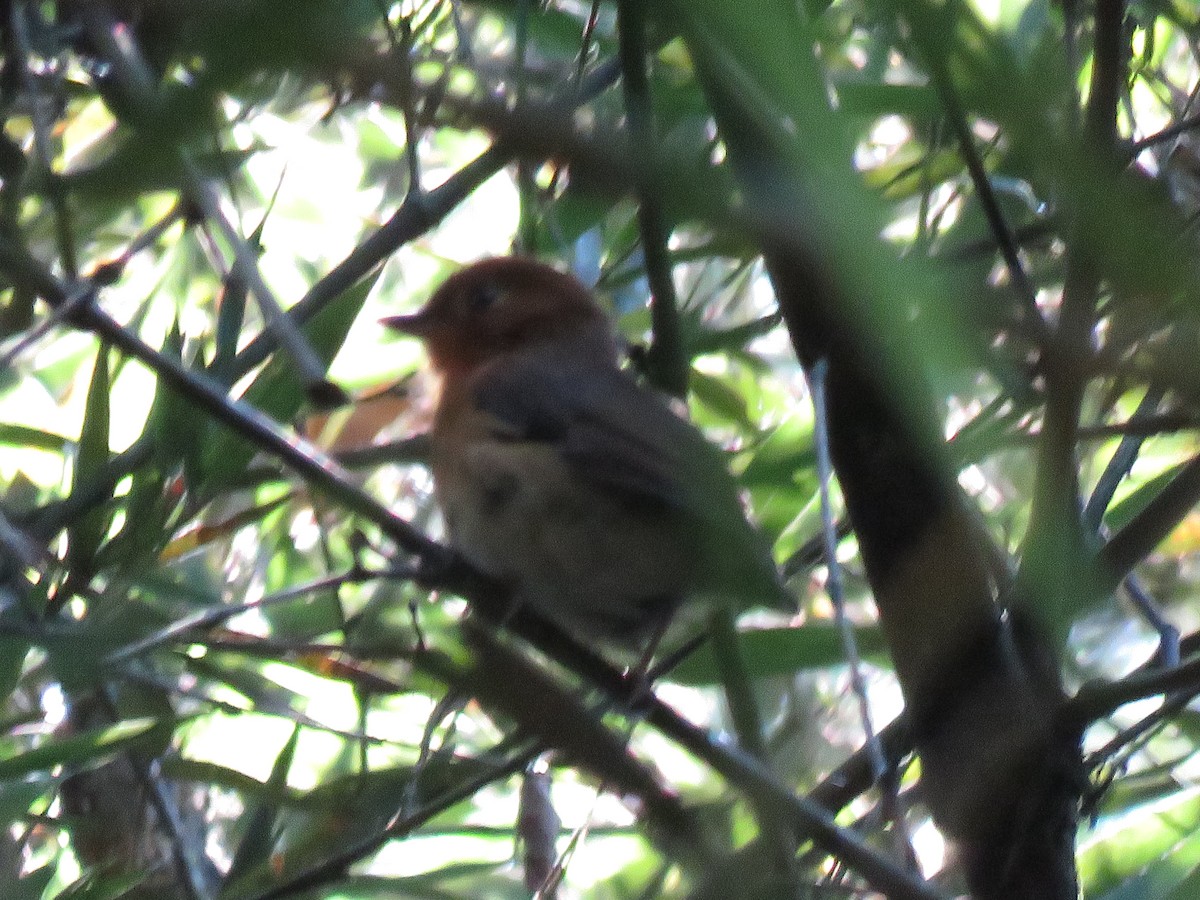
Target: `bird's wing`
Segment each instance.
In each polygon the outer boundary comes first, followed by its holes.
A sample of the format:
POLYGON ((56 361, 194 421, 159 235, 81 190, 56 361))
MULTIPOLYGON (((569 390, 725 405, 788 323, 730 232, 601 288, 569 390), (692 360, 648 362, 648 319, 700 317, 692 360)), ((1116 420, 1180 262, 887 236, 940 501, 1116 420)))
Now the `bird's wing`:
MULTIPOLYGON (((687 513, 695 498, 689 495, 702 486, 688 483, 697 476, 695 455, 715 455, 715 451, 690 427, 650 393, 641 389, 622 372, 543 365, 536 360, 491 367, 482 373, 474 392, 475 400, 498 424, 497 438, 551 444, 578 478, 600 489, 636 499, 663 504, 687 513)), ((720 467, 720 478, 728 482, 728 474, 720 467)))
POLYGON ((631 503, 671 508, 699 530, 707 571, 702 579, 719 592, 751 597, 778 599, 778 578, 764 538, 747 522, 724 458, 688 423, 673 413, 663 402, 618 370, 555 364, 533 358, 489 367, 481 373, 473 389, 477 404, 495 420, 500 439, 541 442, 553 446, 575 476, 601 491, 620 496, 631 503))

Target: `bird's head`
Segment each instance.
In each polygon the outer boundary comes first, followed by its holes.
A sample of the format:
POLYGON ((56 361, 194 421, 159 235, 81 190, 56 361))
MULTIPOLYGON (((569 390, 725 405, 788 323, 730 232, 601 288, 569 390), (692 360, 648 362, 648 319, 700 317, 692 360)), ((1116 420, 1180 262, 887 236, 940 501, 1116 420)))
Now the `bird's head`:
POLYGON ((606 360, 616 359, 607 319, 586 287, 573 277, 532 259, 505 257, 480 261, 451 276, 438 288, 423 308, 413 314, 383 318, 383 325, 423 339, 433 367, 446 374, 465 374, 496 358, 517 352, 561 349, 564 354, 594 354, 606 360))

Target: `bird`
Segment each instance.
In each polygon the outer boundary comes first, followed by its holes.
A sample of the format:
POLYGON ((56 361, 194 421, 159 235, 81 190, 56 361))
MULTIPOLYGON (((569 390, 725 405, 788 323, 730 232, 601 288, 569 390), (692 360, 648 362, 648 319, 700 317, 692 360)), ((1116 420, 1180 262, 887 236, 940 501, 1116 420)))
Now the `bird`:
POLYGON ((383 318, 384 326, 423 341, 429 364, 440 381, 430 432, 430 468, 450 547, 476 569, 510 588, 514 607, 526 605, 579 637, 635 645, 663 632, 683 605, 693 609, 692 600, 794 610, 794 602, 782 585, 766 539, 748 520, 723 455, 659 396, 623 368, 612 324, 588 288, 571 275, 531 258, 508 256, 477 261, 447 278, 416 313, 383 318))

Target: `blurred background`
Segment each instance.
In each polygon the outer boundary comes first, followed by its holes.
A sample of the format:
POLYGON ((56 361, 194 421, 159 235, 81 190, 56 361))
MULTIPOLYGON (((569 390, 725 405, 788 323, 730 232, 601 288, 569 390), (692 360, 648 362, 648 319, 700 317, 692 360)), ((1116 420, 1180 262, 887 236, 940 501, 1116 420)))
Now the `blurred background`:
MULTIPOLYGON (((742 645, 771 772, 789 791, 811 792, 902 709, 855 542, 833 491, 847 627, 839 630, 828 591, 812 402, 759 254, 760 234, 812 235, 834 280, 855 292, 860 326, 897 341, 891 363, 930 386, 959 481, 1003 561, 1016 559, 1032 527, 1048 369, 1068 365, 1082 391, 1071 421, 1089 549, 1122 532, 1133 547, 1117 592, 1061 591, 1044 611, 1069 687, 1144 672, 1161 647, 1182 649, 1180 677, 1102 709, 1086 733, 1089 786, 1077 860, 1086 897, 1200 897, 1199 680, 1187 669, 1200 616, 1200 516, 1192 511, 1200 408, 1200 270, 1195 222, 1200 206, 1200 18, 1186 0, 1088 4, 1042 0, 644 3, 640 14, 609 0, 281 0, 0 2, 0 6, 0 823, 0 895, 6 898, 579 897, 737 896, 740 860, 709 876, 654 825, 653 803, 612 787, 601 768, 534 741, 504 693, 542 690, 536 680, 482 691, 458 628, 467 602, 388 571, 442 536, 422 441, 434 392, 417 342, 383 331, 379 317, 415 310, 444 277, 482 256, 526 252, 576 272, 612 314, 635 370, 656 383, 665 320, 651 314, 648 251, 666 259, 675 297, 669 344, 685 365, 689 416, 722 449, 798 600, 795 617, 753 613, 741 620, 742 645), (748 199, 716 121, 713 82, 777 139, 813 216, 803 221, 748 199), (1099 43, 1116 7, 1116 118, 1110 134, 1085 118, 1099 43), (1058 328, 1064 288, 1084 258, 1095 298, 1074 347, 1058 328), (1145 510, 1170 490, 1182 499, 1148 524, 1145 510)), ((622 746, 667 800, 699 814, 709 846, 744 850, 758 828, 744 783, 677 736, 596 698, 594 683, 518 643, 509 649, 622 746)), ((954 889, 953 862, 913 788, 920 769, 905 765, 893 790, 865 787, 835 807, 839 824, 954 889)), ((658 681, 655 693, 719 747, 734 731, 718 658, 703 648, 658 681)), ((877 896, 858 874, 815 845, 802 849, 792 896, 877 896)))

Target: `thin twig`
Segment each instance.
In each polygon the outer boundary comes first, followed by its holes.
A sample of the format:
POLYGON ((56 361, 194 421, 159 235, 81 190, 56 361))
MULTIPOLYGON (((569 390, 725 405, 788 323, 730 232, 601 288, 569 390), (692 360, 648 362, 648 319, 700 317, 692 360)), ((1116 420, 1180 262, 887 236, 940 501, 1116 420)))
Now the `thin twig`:
POLYGON ((651 292, 651 321, 653 338, 646 360, 649 379, 659 388, 676 397, 687 397, 689 365, 683 348, 668 246, 670 231, 663 210, 653 109, 647 65, 645 23, 645 4, 639 0, 618 0, 619 55, 639 203, 638 218, 646 270, 651 292))
MULTIPOLYGON (((245 715, 248 708, 211 695, 201 687, 184 685, 164 678, 139 666, 131 665, 115 671, 116 678, 166 694, 188 699, 217 712, 232 716, 245 715)), ((314 731, 323 732, 350 743, 366 743, 372 745, 396 747, 399 742, 366 734, 362 730, 352 731, 333 727, 319 720, 289 708, 283 703, 270 704, 264 701, 243 684, 239 684, 239 693, 243 693, 254 705, 254 711, 264 712, 314 731)), ((198 642, 207 648, 217 649, 277 661, 282 658, 277 646, 255 655, 249 642, 234 646, 232 642, 218 643, 198 642)), ((314 648, 311 652, 345 652, 343 648, 318 650, 314 648)), ((405 688, 399 684, 390 686, 393 693, 401 693, 405 688)), ((310 652, 310 647, 301 646, 297 652, 304 653, 310 652)), ((221 682, 219 677, 209 676, 212 681, 221 682)))
POLYGON ((737 631, 732 611, 728 608, 717 606, 709 620, 709 629, 712 642, 712 653, 739 744, 749 753, 768 766, 770 762, 764 737, 761 715, 754 694, 753 688, 737 638, 737 631))
POLYGON ((1180 694, 1185 703, 1200 692, 1200 659, 1195 659, 1173 668, 1156 669, 1134 674, 1116 682, 1106 683, 1088 682, 1068 704, 1067 711, 1073 720, 1085 725, 1112 713, 1123 705, 1159 695, 1180 694))
POLYGON ((325 376, 326 365, 318 356, 303 334, 284 313, 281 305, 263 277, 257 263, 257 255, 221 210, 219 198, 210 183, 204 179, 186 151, 180 150, 187 191, 202 211, 205 219, 216 226, 233 252, 232 270, 248 288, 257 301, 267 328, 276 334, 280 343, 295 363, 307 396, 320 406, 331 407, 349 403, 348 396, 325 376))
MULTIPOLYGON (((1071 606, 1085 580, 1089 553, 1082 522, 1076 449, 1081 405, 1088 378, 1083 363, 1092 351, 1092 336, 1101 277, 1093 249, 1086 245, 1082 223, 1072 222, 1058 328, 1042 359, 1046 386, 1046 404, 1037 459, 1034 492, 1022 568, 1026 583, 1041 595, 1041 602, 1071 606)), ((1124 11, 1123 0, 1098 0, 1096 16, 1095 61, 1085 124, 1085 136, 1102 159, 1111 164, 1114 158, 1119 87, 1123 71, 1122 40, 1124 11)), ((1052 610, 1047 619, 1059 619, 1052 610)))
POLYGON ((17 63, 30 108, 30 115, 33 128, 34 150, 55 218, 55 228, 60 260, 67 277, 73 278, 79 273, 70 211, 62 179, 54 170, 51 152, 53 123, 46 117, 48 98, 43 96, 40 77, 34 75, 30 68, 31 47, 27 26, 27 8, 25 3, 12 3, 9 7, 9 25, 20 59, 17 63))
POLYGON ((705 729, 691 723, 653 694, 647 696, 642 683, 632 683, 603 659, 596 651, 575 641, 553 625, 530 615, 524 608, 510 618, 510 627, 553 659, 604 692, 619 709, 638 708, 644 722, 695 756, 745 794, 757 809, 777 809, 779 818, 792 824, 799 840, 810 839, 860 874, 877 889, 894 898, 935 898, 943 896, 937 889, 905 871, 857 836, 838 826, 830 813, 818 803, 797 795, 751 755, 710 736, 705 729))
MULTIPOLYGON (((516 177, 519 202, 519 217, 516 239, 516 248, 519 253, 532 256, 537 254, 537 186, 534 179, 533 165, 528 159, 518 158, 516 166, 516 177)), ((510 66, 510 76, 513 86, 510 96, 505 98, 516 108, 523 107, 527 99, 527 62, 531 0, 516 0, 514 15, 514 41, 513 56, 510 66)))
MULTIPOLYGON (((1132 468, 1145 441, 1143 436, 1127 434, 1122 438, 1100 477, 1083 511, 1083 523, 1089 537, 1094 536, 1098 539, 1106 534, 1103 518, 1120 483, 1132 468)), ((1168 668, 1179 664, 1179 630, 1165 618, 1161 609, 1133 572, 1124 579, 1124 586, 1135 607, 1159 635, 1161 660, 1168 668)), ((1138 421, 1153 415, 1166 392, 1153 384, 1145 394, 1129 421, 1138 421)))
MULTIPOLYGON (((1120 483, 1132 468, 1145 440, 1144 436, 1127 432, 1122 437, 1117 447, 1097 482, 1083 512, 1084 525, 1092 532, 1098 532, 1103 524, 1103 518, 1120 483)), ((1127 422, 1132 423, 1143 421, 1154 414, 1165 393, 1163 389, 1151 385, 1127 422)))
POLYGON ((358 584, 378 578, 395 576, 395 572, 375 572, 357 569, 353 569, 347 572, 331 575, 298 585, 262 597, 257 600, 205 609, 180 619, 146 637, 122 647, 105 657, 105 664, 118 664, 166 644, 175 642, 196 631, 214 627, 242 613, 291 602, 306 595, 350 584, 358 584))
POLYGON ((93 301, 95 297, 95 287, 89 283, 79 283, 76 287, 74 294, 62 305, 51 310, 49 314, 38 321, 37 325, 27 330, 14 345, 0 357, 0 371, 7 371, 15 362, 18 357, 51 330, 71 318, 77 310, 93 301))
MULTIPOLYGON (((151 801, 169 838, 176 868, 183 876, 181 886, 191 900, 208 900, 218 894, 218 877, 216 868, 206 854, 203 845, 197 847, 197 840, 189 840, 185 830, 185 823, 177 798, 171 794, 170 787, 160 775, 155 762, 145 763, 131 756, 131 762, 150 793, 151 801)), ((201 811, 197 809, 191 811, 194 818, 201 815, 201 811)))
POLYGON ((930 66, 942 103, 959 144, 959 150, 967 169, 986 220, 1003 258, 1011 281, 1022 301, 1028 324, 1040 335, 1045 333, 1045 322, 1037 305, 1036 292, 1020 258, 1016 239, 1000 207, 985 167, 974 142, 974 137, 943 61, 933 53, 928 53, 930 66))
POLYGON ((582 85, 587 62, 599 16, 600 0, 593 0, 582 35, 578 62, 575 77, 576 84, 582 85))
POLYGON ((465 64, 470 64, 474 62, 471 41, 472 36, 466 27, 463 19, 461 7, 461 0, 450 0, 450 11, 452 23, 456 34, 456 52, 460 60, 465 64))
POLYGON ((408 178, 406 198, 417 204, 421 204, 423 192, 419 148, 421 128, 417 108, 415 81, 412 62, 413 31, 408 18, 402 19, 400 33, 393 27, 388 17, 386 5, 379 1, 380 15, 386 27, 389 40, 390 57, 397 62, 403 73, 400 92, 400 100, 405 132, 405 156, 408 178))
POLYGON ((830 492, 833 470, 829 442, 828 413, 826 406, 826 377, 829 362, 821 357, 807 371, 814 414, 814 441, 816 449, 823 546, 827 571, 826 590, 833 607, 850 675, 851 687, 859 706, 860 719, 863 729, 874 782, 881 782, 888 770, 886 761, 871 717, 866 685, 862 672, 862 663, 852 623, 848 619, 837 553, 838 537, 830 492))
POLYGON ((1086 131, 1100 153, 1109 157, 1117 147, 1117 112, 1125 75, 1125 54, 1128 48, 1124 32, 1125 0, 1099 0, 1096 4, 1094 62, 1085 125, 1086 131))
POLYGON ((1153 134, 1128 144, 1128 156, 1135 157, 1144 150, 1157 144, 1164 143, 1200 127, 1200 114, 1194 114, 1178 121, 1153 134))
MULTIPOLYGON (((864 744, 808 793, 808 799, 820 805, 836 815, 875 783, 874 769, 875 765, 871 748, 864 744)), ((903 713, 878 732, 877 739, 889 769, 897 769, 904 757, 913 752, 914 745, 907 715, 903 713)))
POLYGON ((363 839, 285 881, 254 896, 252 900, 276 900, 299 895, 310 889, 331 883, 343 877, 351 865, 370 856, 392 840, 403 838, 446 810, 470 798, 489 785, 520 772, 542 752, 540 745, 527 739, 524 747, 517 747, 506 762, 457 784, 409 815, 398 816, 377 834, 363 839))

